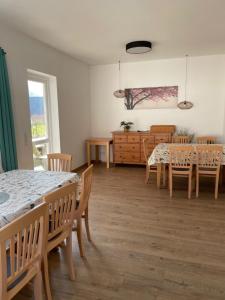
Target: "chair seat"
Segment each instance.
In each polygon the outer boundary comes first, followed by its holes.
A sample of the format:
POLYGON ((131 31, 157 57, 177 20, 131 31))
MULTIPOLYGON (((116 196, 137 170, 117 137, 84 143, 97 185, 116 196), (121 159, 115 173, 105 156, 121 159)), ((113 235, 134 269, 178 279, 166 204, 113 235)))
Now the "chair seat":
POLYGON ((53 237, 49 240, 48 239, 47 252, 49 252, 57 246, 61 244, 61 242, 62 242, 66 239, 68 235, 69 229, 67 230, 65 230, 61 232, 55 236, 53 237))

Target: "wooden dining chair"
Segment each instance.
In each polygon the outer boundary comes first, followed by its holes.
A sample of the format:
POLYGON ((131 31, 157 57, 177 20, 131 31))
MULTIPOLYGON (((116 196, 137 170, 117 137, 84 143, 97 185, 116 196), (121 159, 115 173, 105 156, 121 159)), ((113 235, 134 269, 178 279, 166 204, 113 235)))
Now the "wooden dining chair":
POLYGON ((48 162, 48 170, 51 171, 65 172, 69 172, 71 171, 72 155, 68 154, 60 153, 50 153, 52 154, 47 154, 48 162))
POLYGON ((148 164, 148 160, 150 156, 151 152, 150 154, 149 147, 149 140, 148 138, 144 138, 143 141, 143 151, 146 163, 146 170, 145 183, 147 184, 149 182, 150 174, 153 173, 157 173, 157 166, 155 165, 150 165, 148 164))
POLYGON ((84 219, 88 241, 91 241, 90 229, 89 226, 89 200, 91 191, 92 183, 93 165, 91 165, 82 173, 81 178, 81 190, 79 199, 77 202, 77 206, 74 217, 74 222, 73 231, 77 231, 77 236, 80 254, 81 257, 84 257, 84 253, 82 237, 82 219, 84 219))
POLYGON ((216 144, 216 137, 212 136, 201 136, 200 138, 200 136, 196 138, 196 142, 199 144, 216 144))
POLYGON ((174 143, 182 144, 186 144, 190 143, 191 139, 190 141, 190 136, 173 136, 172 141, 174 143))
POLYGON ((170 159, 169 168, 169 183, 170 197, 172 197, 173 189, 173 177, 187 177, 188 179, 188 199, 192 198, 191 197, 192 188, 193 172, 193 147, 190 145, 170 145, 169 148, 169 161, 170 159))
POLYGON ((223 147, 219 145, 198 145, 196 148, 197 155, 196 172, 196 197, 200 196, 199 195, 199 178, 200 176, 209 177, 214 177, 215 179, 215 199, 219 198, 218 197, 218 190, 220 173, 222 158, 223 147))
POLYGON ((43 269, 45 285, 48 300, 52 299, 49 282, 48 264, 48 260, 47 255, 51 250, 60 245, 66 240, 66 258, 69 271, 69 275, 71 280, 75 280, 75 273, 73 261, 72 256, 72 227, 74 218, 74 214, 76 203, 76 191, 77 183, 71 183, 56 190, 48 194, 43 198, 44 202, 48 204, 48 222, 49 226, 48 231, 46 251, 43 262, 43 269))
MULTIPOLYGON (((151 154, 149 147, 150 143, 148 138, 144 138, 143 141, 143 151, 146 163, 146 171, 145 182, 146 184, 149 182, 150 174, 152 173, 156 173, 157 175, 157 166, 156 164, 152 165, 149 165, 148 162, 149 158, 151 154)), ((163 186, 167 185, 166 184, 166 176, 167 168, 166 164, 162 164, 163 183, 163 186)))
POLYGON ((41 264, 44 251, 47 215, 47 204, 42 204, 12 222, 1 229, 0 230, 0 300, 10 300, 29 282, 33 279, 34 285, 34 296, 35 300, 43 300, 42 287, 42 281, 41 264))

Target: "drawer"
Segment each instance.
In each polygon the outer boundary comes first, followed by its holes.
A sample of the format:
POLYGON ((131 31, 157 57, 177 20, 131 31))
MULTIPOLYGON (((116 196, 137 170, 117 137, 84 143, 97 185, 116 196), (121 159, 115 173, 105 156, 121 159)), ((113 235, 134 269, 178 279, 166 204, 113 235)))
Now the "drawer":
POLYGON ((141 144, 143 144, 143 141, 145 138, 148 139, 150 144, 155 144, 155 136, 149 135, 142 135, 141 138, 141 144))
POLYGON ((118 143, 120 144, 115 144, 114 148, 115 152, 140 152, 140 144, 128 144, 118 143))
POLYGON ((169 135, 158 135, 156 136, 155 137, 155 142, 156 144, 163 143, 167 143, 171 142, 171 136, 169 135))
POLYGON ((153 148, 155 144, 155 137, 154 136, 150 136, 146 137, 141 136, 141 147, 143 147, 143 141, 144 139, 148 139, 150 145, 151 143, 153 148))
POLYGON ((132 162, 139 162, 140 160, 140 153, 125 153, 124 158, 125 161, 132 162))
POLYGON ((120 152, 116 153, 115 154, 115 162, 129 162, 127 163, 136 162, 140 162, 140 153, 136 153, 122 152, 118 153, 120 152))
POLYGON ((128 135, 128 143, 140 143, 140 135, 128 135))
MULTIPOLYGON (((154 150, 155 146, 156 145, 152 145, 150 144, 149 143, 148 148, 149 153, 150 153, 154 150)), ((144 152, 144 147, 142 143, 141 146, 141 152, 144 152)))
POLYGON ((127 143, 127 135, 121 135, 123 134, 119 135, 114 135, 114 142, 117 143, 127 143))

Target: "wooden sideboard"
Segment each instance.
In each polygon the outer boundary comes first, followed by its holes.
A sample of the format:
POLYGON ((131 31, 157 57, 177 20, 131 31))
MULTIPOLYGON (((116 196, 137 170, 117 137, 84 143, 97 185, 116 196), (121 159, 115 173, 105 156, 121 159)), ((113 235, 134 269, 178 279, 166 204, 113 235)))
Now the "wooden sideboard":
POLYGON ((112 132, 113 138, 113 163, 136 164, 145 164, 145 161, 143 147, 143 139, 148 137, 149 141, 149 155, 153 151, 156 145, 160 143, 167 143, 171 142, 172 138, 176 128, 174 125, 154 125, 150 127, 150 131, 140 131, 142 132, 134 131, 125 132, 123 131, 118 131, 112 132))

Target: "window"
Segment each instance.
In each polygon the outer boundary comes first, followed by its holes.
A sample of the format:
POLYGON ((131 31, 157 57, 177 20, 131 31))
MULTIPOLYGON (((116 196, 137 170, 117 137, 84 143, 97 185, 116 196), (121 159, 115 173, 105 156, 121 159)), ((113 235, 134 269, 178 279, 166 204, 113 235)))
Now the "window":
MULTIPOLYGON (((54 94, 56 95, 56 85, 51 87, 51 83, 55 82, 57 81, 52 81, 50 77, 45 74, 44 76, 38 73, 28 72, 28 83, 29 105, 30 110, 31 130, 32 142, 33 150, 33 154, 34 170, 42 170, 47 169, 47 153, 59 150, 53 148, 60 148, 55 146, 59 144, 59 128, 58 131, 58 135, 53 134, 58 141, 54 143, 52 134, 53 126, 58 127, 55 120, 58 120, 58 105, 57 101, 53 101, 53 94, 50 89, 55 88, 54 94), (52 111, 57 113, 57 119, 54 115, 54 125, 52 122, 52 111), (52 105, 57 106, 57 108, 52 109, 52 105)), ((57 128, 53 129, 57 132, 57 128)))

